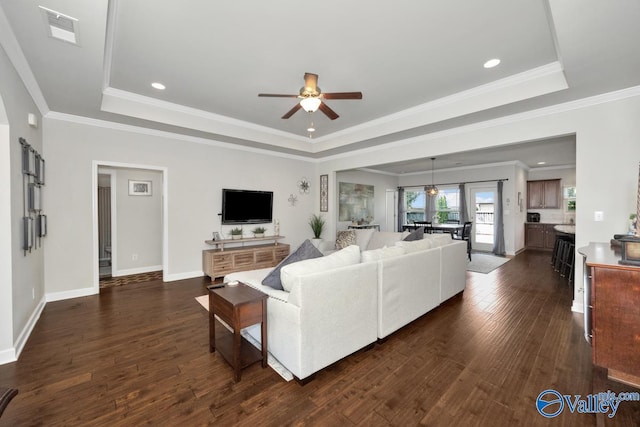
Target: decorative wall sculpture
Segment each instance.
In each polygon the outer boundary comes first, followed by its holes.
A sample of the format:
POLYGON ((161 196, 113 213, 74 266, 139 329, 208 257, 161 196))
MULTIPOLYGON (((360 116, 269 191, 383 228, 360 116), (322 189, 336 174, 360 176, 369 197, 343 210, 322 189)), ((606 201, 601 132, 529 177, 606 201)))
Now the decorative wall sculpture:
POLYGON ((39 248, 42 244, 41 239, 47 235, 47 217, 43 214, 42 195, 42 188, 45 183, 45 159, 23 138, 18 138, 22 148, 23 195, 23 248, 25 255, 33 249, 39 248))

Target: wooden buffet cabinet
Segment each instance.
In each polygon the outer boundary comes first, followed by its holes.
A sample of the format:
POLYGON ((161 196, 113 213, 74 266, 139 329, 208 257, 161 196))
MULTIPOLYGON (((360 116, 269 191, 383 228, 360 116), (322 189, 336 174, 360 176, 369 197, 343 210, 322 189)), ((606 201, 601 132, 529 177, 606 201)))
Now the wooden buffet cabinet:
POLYGON ((584 256, 584 296, 585 338, 591 343, 593 364, 607 369, 609 378, 640 387, 640 267, 619 264, 620 254, 613 249, 609 243, 591 243, 586 247, 580 248, 579 252, 584 256))
POLYGON ((204 242, 211 245, 221 246, 214 249, 203 250, 202 257, 203 272, 213 280, 218 277, 222 277, 230 273, 263 268, 274 267, 281 261, 289 255, 290 248, 289 244, 277 243, 283 236, 268 238, 251 238, 245 239, 216 241, 208 240, 204 242), (261 244, 237 247, 225 247, 225 245, 269 240, 275 241, 275 243, 269 244, 261 244))

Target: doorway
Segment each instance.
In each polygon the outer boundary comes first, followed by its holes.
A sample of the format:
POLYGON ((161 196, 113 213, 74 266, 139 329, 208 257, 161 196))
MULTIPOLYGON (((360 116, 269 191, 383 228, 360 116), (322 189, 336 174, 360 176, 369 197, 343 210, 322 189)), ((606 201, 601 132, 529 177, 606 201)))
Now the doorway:
POLYGON ((491 252, 493 250, 494 240, 494 223, 495 201, 497 197, 497 192, 495 188, 489 187, 480 187, 470 189, 470 198, 471 202, 469 212, 471 220, 473 224, 471 235, 472 246, 474 250, 491 252))
POLYGON ((112 171, 111 182, 111 239, 110 256, 112 280, 139 275, 153 274, 155 279, 161 276, 163 281, 167 280, 168 251, 167 226, 168 198, 166 197, 168 185, 167 168, 147 165, 93 161, 93 245, 94 251, 93 260, 94 280, 93 287, 96 293, 100 293, 100 264, 105 262, 107 245, 103 242, 101 246, 99 211, 99 189, 100 175, 112 171), (141 194, 134 185, 138 183, 145 184, 145 192, 141 194))

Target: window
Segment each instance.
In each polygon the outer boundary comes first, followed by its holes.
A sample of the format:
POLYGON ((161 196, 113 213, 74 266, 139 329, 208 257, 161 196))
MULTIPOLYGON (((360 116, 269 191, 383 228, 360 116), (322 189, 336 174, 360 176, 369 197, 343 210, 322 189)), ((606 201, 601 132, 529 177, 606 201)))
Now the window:
MULTIPOLYGON (((448 221, 460 221, 459 204, 459 189, 456 187, 440 187, 436 202, 436 215, 439 223, 444 223, 448 221)), ((421 187, 405 188, 404 196, 405 198, 405 223, 410 224, 416 221, 434 221, 433 217, 425 219, 426 197, 425 190, 421 187)))

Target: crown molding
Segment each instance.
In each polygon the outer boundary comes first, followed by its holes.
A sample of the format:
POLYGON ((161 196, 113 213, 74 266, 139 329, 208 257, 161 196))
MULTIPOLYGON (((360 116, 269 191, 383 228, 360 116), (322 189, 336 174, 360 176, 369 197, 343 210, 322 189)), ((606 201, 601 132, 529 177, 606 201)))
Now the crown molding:
POLYGON ((317 164, 320 160, 309 158, 304 156, 278 152, 267 149, 243 146, 242 145, 219 141, 176 133, 120 123, 51 111, 44 117, 48 119, 62 121, 114 130, 134 133, 199 144, 215 147, 248 152, 282 158, 298 160, 317 164))
POLYGON ((313 153, 314 149, 307 138, 244 121, 173 103, 113 88, 108 86, 103 91, 101 110, 104 111, 177 126, 213 133, 275 146, 277 147, 313 153))
POLYGON ((50 111, 48 105, 25 57, 1 5, 0 7, 0 44, 6 53, 24 84, 40 113, 43 116, 50 111))
POLYGON ((542 95, 566 89, 568 85, 561 64, 555 62, 539 67, 467 90, 414 107, 316 139, 316 150, 320 151, 335 148, 355 142, 434 123, 542 95))
POLYGON ((404 139, 388 143, 323 157, 319 159, 323 161, 328 161, 342 159, 392 148, 398 148, 420 142, 425 142, 438 139, 510 124, 532 119, 581 109, 634 97, 640 96, 640 86, 632 87, 554 105, 485 121, 404 139))

